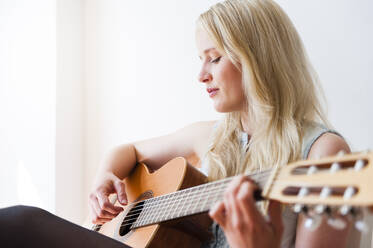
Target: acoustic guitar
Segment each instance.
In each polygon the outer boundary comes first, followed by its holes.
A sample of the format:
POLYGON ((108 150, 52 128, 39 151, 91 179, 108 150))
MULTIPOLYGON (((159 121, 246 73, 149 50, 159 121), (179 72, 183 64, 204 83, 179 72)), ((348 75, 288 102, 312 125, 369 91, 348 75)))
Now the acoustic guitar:
MULTIPOLYGON (((184 158, 179 157, 170 161, 158 170, 151 173, 145 164, 138 164, 128 178, 124 179, 129 204, 124 209, 121 213, 109 222, 102 225, 94 225, 91 229, 133 247, 199 247, 202 241, 212 237, 208 229, 212 222, 207 213, 214 204, 222 199, 226 187, 233 177, 207 183, 207 178, 197 169, 189 164, 184 158)), ((248 175, 262 188, 261 195, 262 199, 273 199, 285 204, 293 205, 294 211, 306 213, 310 211, 322 214, 328 214, 332 217, 335 213, 358 217, 360 208, 373 206, 373 152, 363 152, 329 157, 316 160, 305 160, 292 163, 275 169, 263 171, 248 175)), ((120 205, 116 200, 112 198, 114 205, 120 205)))

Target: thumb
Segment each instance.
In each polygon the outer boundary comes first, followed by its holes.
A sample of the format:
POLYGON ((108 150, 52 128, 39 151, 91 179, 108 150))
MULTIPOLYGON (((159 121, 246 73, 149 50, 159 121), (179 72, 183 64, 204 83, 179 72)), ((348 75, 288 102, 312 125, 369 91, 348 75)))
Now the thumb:
POLYGON ((118 179, 113 182, 114 187, 118 197, 118 201, 122 204, 126 204, 125 205, 128 203, 127 198, 126 192, 125 189, 125 185, 122 181, 118 179))

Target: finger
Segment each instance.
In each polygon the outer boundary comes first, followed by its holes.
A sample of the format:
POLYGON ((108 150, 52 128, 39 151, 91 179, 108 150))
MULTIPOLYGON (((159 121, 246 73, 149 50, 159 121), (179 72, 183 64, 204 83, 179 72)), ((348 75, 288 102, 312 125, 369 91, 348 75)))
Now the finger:
POLYGON ((248 179, 244 176, 237 176, 230 182, 226 189, 225 194, 235 194, 237 193, 240 186, 242 182, 243 182, 248 179))
POLYGON ((97 213, 96 212, 96 211, 92 205, 90 206, 92 214, 91 222, 94 224, 105 224, 107 222, 111 220, 112 219, 107 219, 98 217, 97 213))
POLYGON ((223 202, 218 202, 211 208, 209 212, 209 216, 223 228, 225 227, 226 222, 225 207, 223 202))
POLYGON ((239 204, 237 198, 232 194, 230 194, 227 201, 224 202, 227 207, 228 204, 229 211, 228 216, 230 225, 232 227, 236 230, 240 232, 243 231, 243 227, 244 223, 247 223, 247 216, 244 215, 239 206, 239 204))
POLYGON ((232 209, 233 205, 233 202, 242 182, 243 182, 246 180, 244 176, 237 176, 230 182, 225 191, 223 199, 226 208, 226 212, 227 216, 230 216, 230 213, 234 210, 232 209))
POLYGON ((124 209, 123 208, 115 205, 111 203, 107 195, 104 193, 100 191, 97 192, 97 197, 100 208, 114 215, 115 216, 120 212, 124 209))
MULTIPOLYGON (((93 223, 98 224, 99 224, 98 222, 104 221, 104 223, 111 220, 114 217, 100 216, 103 213, 100 213, 104 210, 100 209, 97 198, 96 198, 91 201, 91 207, 93 215, 93 223)), ((108 212, 107 214, 109 214, 108 212)))
POLYGON ((238 205, 241 212, 246 213, 243 216, 247 222, 251 224, 263 222, 264 220, 261 213, 260 213, 255 204, 254 193, 257 188, 257 187, 253 182, 249 181, 244 181, 241 185, 236 197, 237 205, 238 205))
POLYGON ((125 189, 125 185, 122 181, 118 180, 114 182, 114 187, 118 197, 119 202, 122 204, 126 205, 128 202, 125 189))
MULTIPOLYGON (((117 216, 119 212, 117 212, 113 213, 106 210, 107 209, 109 209, 106 207, 108 203, 104 204, 102 201, 100 204, 100 199, 103 199, 101 198, 100 197, 98 193, 97 200, 94 205, 97 213, 98 217, 103 218, 107 218, 111 219, 117 216)), ((111 204, 110 201, 109 204, 111 204)))
POLYGON ((281 236, 283 231, 282 212, 281 204, 279 202, 275 201, 270 201, 268 208, 268 215, 270 219, 271 224, 274 229, 276 235, 280 235, 281 236))

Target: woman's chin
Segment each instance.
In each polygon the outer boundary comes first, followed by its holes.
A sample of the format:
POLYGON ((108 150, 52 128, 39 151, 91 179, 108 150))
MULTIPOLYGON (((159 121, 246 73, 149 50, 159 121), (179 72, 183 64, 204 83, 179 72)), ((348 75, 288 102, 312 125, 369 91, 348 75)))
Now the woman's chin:
POLYGON ((224 113, 231 112, 227 109, 223 107, 225 106, 214 105, 215 110, 220 113, 224 113))

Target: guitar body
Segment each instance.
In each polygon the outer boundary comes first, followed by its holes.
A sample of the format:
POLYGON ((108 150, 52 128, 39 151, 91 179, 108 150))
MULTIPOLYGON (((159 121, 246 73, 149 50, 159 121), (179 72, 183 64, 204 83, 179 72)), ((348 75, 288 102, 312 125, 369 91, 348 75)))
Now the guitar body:
MULTIPOLYGON (((101 226, 99 233, 106 235, 132 247, 180 247, 199 247, 202 241, 209 238, 208 228, 211 224, 211 220, 206 213, 177 219, 166 222, 146 226, 124 232, 121 228, 123 221, 131 209, 127 208, 111 221, 101 226)), ((207 182, 206 177, 200 172, 192 166, 188 164, 184 158, 179 157, 172 160, 153 173, 149 171, 145 164, 138 164, 128 178, 124 179, 129 204, 139 201, 171 193, 183 189, 202 184, 207 182)), ((120 205, 117 201, 114 205, 120 205)))

